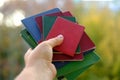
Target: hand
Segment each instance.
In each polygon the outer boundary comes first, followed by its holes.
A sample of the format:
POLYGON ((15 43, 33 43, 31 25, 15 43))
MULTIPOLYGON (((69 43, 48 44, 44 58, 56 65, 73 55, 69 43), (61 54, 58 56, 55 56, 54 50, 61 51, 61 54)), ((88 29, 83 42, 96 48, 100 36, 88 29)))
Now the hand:
POLYGON ((53 52, 52 48, 56 46, 61 44, 63 41, 63 37, 62 35, 58 35, 57 37, 50 39, 46 41, 44 41, 38 45, 35 49, 31 50, 33 49, 29 49, 26 53, 24 57, 25 61, 25 67, 21 73, 16 79, 17 80, 51 80, 55 77, 56 73, 56 71, 55 66, 50 62, 52 62, 53 52))

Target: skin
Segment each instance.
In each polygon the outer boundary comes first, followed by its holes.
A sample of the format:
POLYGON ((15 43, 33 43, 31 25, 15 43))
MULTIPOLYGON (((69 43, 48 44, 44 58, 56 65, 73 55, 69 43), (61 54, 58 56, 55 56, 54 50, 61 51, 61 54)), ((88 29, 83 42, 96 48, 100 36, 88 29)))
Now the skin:
POLYGON ((44 41, 38 45, 35 49, 31 50, 33 49, 30 49, 25 53, 24 58, 25 62, 25 66, 23 70, 21 72, 16 78, 15 80, 53 80, 56 75, 56 69, 54 65, 52 63, 53 52, 52 48, 59 45, 63 42, 64 37, 62 35, 58 35, 57 37, 50 39, 46 41, 44 41))

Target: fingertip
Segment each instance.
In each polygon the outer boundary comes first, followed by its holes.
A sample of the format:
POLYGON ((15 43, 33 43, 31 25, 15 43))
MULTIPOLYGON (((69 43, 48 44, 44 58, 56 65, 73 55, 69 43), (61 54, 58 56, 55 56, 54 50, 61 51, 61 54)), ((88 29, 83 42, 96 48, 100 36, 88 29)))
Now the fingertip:
POLYGON ((57 36, 56 39, 57 37, 56 41, 56 45, 60 45, 63 41, 64 40, 64 36, 60 34, 60 35, 57 36))
POLYGON ((57 36, 57 38, 63 40, 64 38, 65 37, 61 34, 57 36))
POLYGON ((61 44, 63 42, 64 38, 64 36, 60 34, 61 35, 59 35, 56 37, 48 40, 47 42, 53 47, 54 47, 61 44))
POLYGON ((52 46, 54 47, 61 44, 63 42, 64 38, 65 37, 61 34, 56 37, 54 38, 57 38, 52 41, 56 44, 52 46))

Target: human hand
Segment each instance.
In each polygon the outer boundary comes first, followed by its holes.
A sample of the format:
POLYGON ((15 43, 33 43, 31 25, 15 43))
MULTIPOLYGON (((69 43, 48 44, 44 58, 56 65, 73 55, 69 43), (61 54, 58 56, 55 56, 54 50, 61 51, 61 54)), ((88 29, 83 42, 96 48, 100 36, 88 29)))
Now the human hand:
POLYGON ((61 44, 63 41, 63 37, 62 35, 58 35, 57 37, 44 41, 38 45, 35 49, 31 50, 33 49, 29 49, 26 53, 24 57, 25 61, 25 67, 21 73, 16 79, 17 80, 44 80, 42 79, 47 80, 51 80, 55 77, 56 73, 56 71, 55 66, 50 62, 52 62, 53 52, 52 48, 56 46, 61 44))

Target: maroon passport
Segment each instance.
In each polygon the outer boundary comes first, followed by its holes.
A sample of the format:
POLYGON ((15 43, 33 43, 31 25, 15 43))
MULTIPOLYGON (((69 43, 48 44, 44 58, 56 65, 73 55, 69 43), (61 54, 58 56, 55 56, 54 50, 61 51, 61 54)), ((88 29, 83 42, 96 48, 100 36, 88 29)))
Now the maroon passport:
POLYGON ((84 32, 79 44, 80 46, 80 52, 85 52, 93 50, 96 48, 95 45, 86 33, 84 32))
POLYGON ((60 17, 57 17, 57 18, 54 24, 49 32, 47 37, 46 38, 47 40, 55 37, 60 34, 62 34, 64 36, 64 40, 62 44, 59 46, 54 47, 54 50, 61 52, 62 52, 67 55, 72 56, 74 56, 76 50, 80 41, 84 31, 84 27, 75 23, 60 17))
POLYGON ((68 56, 62 53, 57 53, 59 54, 55 53, 53 54, 54 56, 53 57, 53 61, 81 61, 85 58, 84 57, 83 53, 77 54, 74 55, 74 57, 68 56))
POLYGON ((69 12, 71 11, 65 11, 67 12, 63 12, 63 16, 71 16, 73 15, 69 12))

